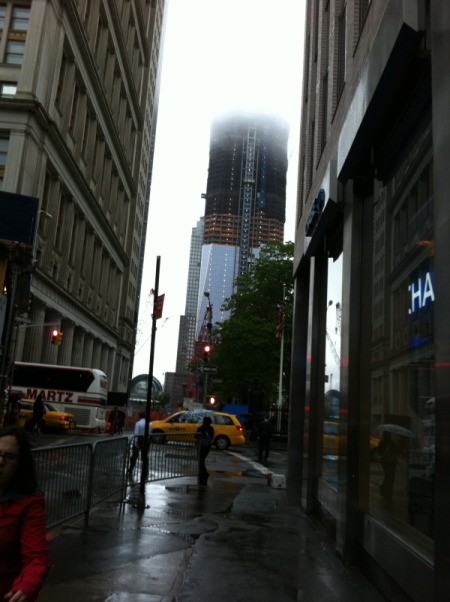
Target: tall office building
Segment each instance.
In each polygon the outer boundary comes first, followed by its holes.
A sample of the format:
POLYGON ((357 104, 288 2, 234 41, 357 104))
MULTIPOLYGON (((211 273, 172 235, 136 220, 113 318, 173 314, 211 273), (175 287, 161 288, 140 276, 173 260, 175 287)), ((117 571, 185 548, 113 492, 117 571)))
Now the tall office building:
POLYGON ((176 364, 176 372, 165 374, 164 391, 170 395, 172 401, 181 402, 184 396, 193 397, 192 392, 188 390, 191 386, 191 374, 188 369, 189 363, 192 359, 196 336, 197 310, 197 305, 202 246, 204 233, 204 218, 202 217, 192 229, 186 294, 185 313, 180 318, 176 364))
POLYGON ((221 309, 223 301, 234 293, 235 278, 246 273, 251 263, 257 255, 262 244, 272 241, 283 241, 285 217, 288 125, 279 118, 263 114, 229 114, 214 121, 211 128, 210 153, 205 208, 205 225, 197 313, 198 331, 201 326, 208 302, 203 292, 210 292, 214 322, 225 320, 229 315, 221 309))
POLYGON ((48 0, 24 0, 20 2, 3 2, 0 6, 0 176, 2 190, 38 198, 39 210, 34 252, 34 269, 31 279, 31 305, 28 318, 14 333, 14 355, 17 360, 98 367, 107 372, 112 390, 125 392, 131 372, 147 220, 165 12, 165 0, 86 0, 55 2, 48 0), (64 332, 60 347, 50 344, 50 325, 64 332))

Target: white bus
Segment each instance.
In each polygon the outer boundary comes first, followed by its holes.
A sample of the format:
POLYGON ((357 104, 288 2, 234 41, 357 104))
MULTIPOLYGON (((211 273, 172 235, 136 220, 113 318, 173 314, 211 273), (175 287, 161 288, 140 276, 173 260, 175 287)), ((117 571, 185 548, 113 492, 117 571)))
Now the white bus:
POLYGON ((78 428, 105 430, 106 423, 104 407, 107 403, 108 389, 107 375, 99 369, 33 363, 15 362, 13 367, 12 382, 12 389, 28 399, 36 399, 38 394, 42 393, 44 400, 51 403, 56 409, 74 414, 78 428))

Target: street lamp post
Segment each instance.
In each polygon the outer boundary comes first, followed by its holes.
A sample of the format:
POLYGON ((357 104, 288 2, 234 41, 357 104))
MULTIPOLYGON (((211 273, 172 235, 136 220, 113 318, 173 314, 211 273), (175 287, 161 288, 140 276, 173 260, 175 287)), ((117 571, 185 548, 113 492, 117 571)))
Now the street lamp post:
MULTIPOLYGON (((207 299, 206 322, 206 326, 207 332, 206 334, 207 340, 211 349, 212 335, 212 306, 210 300, 210 293, 205 291, 204 295, 207 299)), ((208 372, 204 371, 203 374, 203 408, 207 408, 207 399, 208 385, 209 377, 208 372)))

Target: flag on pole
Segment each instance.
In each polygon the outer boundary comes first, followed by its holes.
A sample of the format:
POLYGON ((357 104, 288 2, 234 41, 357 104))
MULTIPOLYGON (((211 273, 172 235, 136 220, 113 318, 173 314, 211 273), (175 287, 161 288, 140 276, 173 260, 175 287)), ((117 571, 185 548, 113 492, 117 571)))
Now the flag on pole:
POLYGON ((165 295, 164 294, 158 296, 155 305, 155 313, 154 315, 155 319, 159 319, 162 317, 164 300, 165 295))
POLYGON ((278 338, 282 338, 284 331, 284 323, 285 319, 284 310, 284 305, 279 306, 278 314, 278 318, 276 330, 276 337, 278 338))

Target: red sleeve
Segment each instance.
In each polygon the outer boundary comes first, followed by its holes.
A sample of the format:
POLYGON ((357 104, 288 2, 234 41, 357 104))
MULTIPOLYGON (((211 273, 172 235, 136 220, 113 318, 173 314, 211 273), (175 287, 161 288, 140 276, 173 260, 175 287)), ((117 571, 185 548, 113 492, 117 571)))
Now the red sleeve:
POLYGON ((41 494, 30 498, 24 499, 24 506, 22 515, 21 536, 21 550, 22 570, 20 574, 13 583, 12 591, 21 590, 30 601, 35 600, 46 576, 49 568, 49 558, 48 547, 46 539, 44 498, 41 494))

